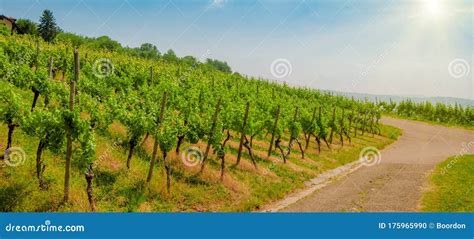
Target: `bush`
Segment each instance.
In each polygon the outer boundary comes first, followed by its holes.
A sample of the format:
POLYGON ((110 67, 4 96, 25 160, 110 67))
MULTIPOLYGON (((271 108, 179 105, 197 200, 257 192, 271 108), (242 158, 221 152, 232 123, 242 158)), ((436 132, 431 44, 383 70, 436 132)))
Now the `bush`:
POLYGON ((11 31, 4 25, 2 25, 4 24, 0 25, 0 35, 5 36, 11 35, 11 31))

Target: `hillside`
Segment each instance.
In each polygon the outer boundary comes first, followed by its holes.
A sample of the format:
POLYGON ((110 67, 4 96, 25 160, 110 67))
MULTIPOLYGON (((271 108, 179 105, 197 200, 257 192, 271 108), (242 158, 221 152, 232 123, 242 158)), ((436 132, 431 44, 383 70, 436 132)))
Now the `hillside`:
POLYGON ((372 103, 363 103, 313 90, 293 88, 242 77, 238 74, 219 71, 202 64, 188 64, 184 61, 149 60, 122 53, 80 48, 76 54, 69 44, 41 42, 28 36, 7 36, 0 38, 0 59, 2 63, 2 97, 0 106, 3 123, 0 128, 1 142, 11 141, 3 161, 0 173, 2 211, 248 211, 257 209, 264 204, 282 197, 293 190, 304 187, 304 182, 324 171, 358 159, 360 151, 368 145, 381 148, 396 139, 400 131, 377 123, 381 114, 372 103))

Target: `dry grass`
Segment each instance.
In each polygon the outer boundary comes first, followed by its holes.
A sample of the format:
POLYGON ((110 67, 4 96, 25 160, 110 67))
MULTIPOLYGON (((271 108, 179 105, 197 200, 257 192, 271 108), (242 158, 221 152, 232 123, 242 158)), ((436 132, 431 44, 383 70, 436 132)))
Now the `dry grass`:
MULTIPOLYGON (((145 181, 148 171, 154 140, 151 136, 147 139, 134 155, 131 164, 131 169, 127 170, 125 165, 127 156, 126 129, 115 121, 104 135, 97 135, 97 165, 95 169, 94 192, 98 211, 138 211, 142 212, 165 211, 247 211, 256 210, 266 203, 280 199, 289 193, 304 186, 304 182, 324 171, 334 168, 357 159, 360 149, 371 144, 380 148, 394 141, 388 135, 401 133, 392 127, 382 126, 383 137, 367 135, 353 139, 352 144, 347 143, 341 150, 337 139, 330 151, 324 144, 320 155, 313 139, 303 160, 296 146, 292 151, 285 165, 280 158, 279 153, 275 150, 271 156, 267 157, 268 144, 270 137, 253 140, 253 152, 259 166, 256 170, 244 148, 240 164, 235 167, 238 144, 237 134, 233 133, 234 138, 228 143, 230 149, 226 155, 226 168, 224 180, 220 181, 220 163, 211 152, 204 173, 198 174, 199 166, 189 168, 181 162, 181 156, 172 151, 168 157, 172 170, 171 194, 166 191, 166 178, 161 157, 154 169, 154 178, 148 185, 145 181), (124 143, 116 143, 119 138, 124 143)), ((39 190, 35 176, 34 159, 37 141, 19 130, 15 132, 13 145, 22 147, 26 154, 26 162, 18 167, 7 167, 4 163, 0 163, 0 201, 2 201, 1 211, 90 211, 83 172, 80 168, 73 166, 70 204, 65 205, 61 203, 63 189, 64 165, 64 154, 54 155, 47 151, 44 154, 47 166, 44 174, 50 184, 48 190, 39 190)), ((6 125, 0 125, 0 142, 6 142, 6 125)), ((207 144, 200 142, 196 146, 204 151, 207 144)), ((190 145, 184 144, 182 150, 190 145)))

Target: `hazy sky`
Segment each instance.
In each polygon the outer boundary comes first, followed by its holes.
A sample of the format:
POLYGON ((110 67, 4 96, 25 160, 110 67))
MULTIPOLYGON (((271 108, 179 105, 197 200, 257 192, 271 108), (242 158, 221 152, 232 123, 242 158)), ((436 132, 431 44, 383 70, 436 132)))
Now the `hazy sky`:
POLYGON ((169 0, 159 1, 107 0, 103 1, 81 0, 77 1, 53 0, 48 1, 0 0, 0 13, 17 18, 27 18, 38 21, 41 11, 48 8, 53 11, 58 23, 64 30, 90 36, 107 35, 125 45, 135 47, 146 41, 155 44, 162 52, 172 48, 179 56, 192 55, 198 58, 204 56, 227 61, 235 71, 254 76, 323 89, 365 93, 428 96, 447 96, 474 99, 474 50, 474 1, 470 0, 326 0, 322 1, 298 0, 217 0, 187 1, 169 0))

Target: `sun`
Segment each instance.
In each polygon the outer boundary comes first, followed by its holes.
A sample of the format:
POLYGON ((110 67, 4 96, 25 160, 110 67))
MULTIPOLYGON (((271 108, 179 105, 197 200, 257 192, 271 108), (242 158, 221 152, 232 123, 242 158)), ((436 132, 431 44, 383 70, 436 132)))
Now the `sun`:
POLYGON ((425 17, 435 19, 441 18, 442 17, 444 12, 444 8, 443 4, 441 0, 422 0, 422 10, 425 16, 425 17))

